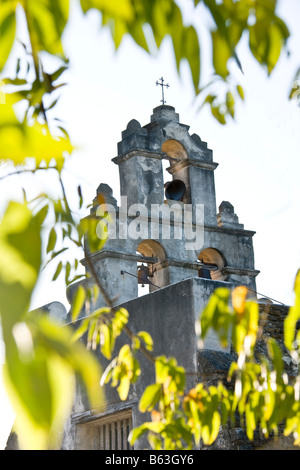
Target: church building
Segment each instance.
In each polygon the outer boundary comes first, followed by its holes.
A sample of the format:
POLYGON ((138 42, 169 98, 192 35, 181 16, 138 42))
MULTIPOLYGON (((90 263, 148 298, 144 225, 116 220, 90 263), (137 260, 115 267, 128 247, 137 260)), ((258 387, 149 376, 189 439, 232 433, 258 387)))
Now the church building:
MULTIPOLYGON (((126 308, 129 313, 129 327, 134 332, 145 330, 152 336, 154 344, 153 354, 175 357, 178 363, 188 371, 187 390, 199 382, 212 384, 225 377, 233 357, 230 347, 223 349, 213 334, 207 336, 203 349, 199 349, 195 322, 215 289, 222 286, 232 288, 238 285, 245 285, 256 299, 256 277, 260 272, 255 268, 253 242, 255 232, 244 227, 230 202, 224 200, 217 208, 214 175, 218 165, 213 159, 213 153, 199 135, 189 133, 189 126, 180 122, 174 107, 163 104, 154 109, 149 123, 142 126, 135 118, 129 122, 118 145, 118 155, 111 161, 119 167, 120 187, 120 202, 119 206, 111 188, 104 181, 98 186, 90 215, 103 216, 105 212, 109 212, 108 237, 103 249, 91 254, 87 248, 82 262, 88 272, 91 263, 109 298, 113 299, 114 305, 126 308)), ((109 385, 105 387, 106 402, 102 409, 90 410, 85 397, 79 386, 70 418, 66 424, 62 449, 129 449, 127 438, 131 429, 149 419, 149 415, 140 413, 138 404, 145 387, 154 382, 154 369, 141 354, 139 358, 143 373, 131 387, 127 400, 121 401, 116 391, 109 385)), ((213 447, 224 449, 248 449, 263 446, 261 442, 249 442, 240 427, 223 430, 213 447)), ((283 320, 288 307, 272 304, 270 319, 265 326, 266 334, 281 335, 283 320)), ((139 439, 133 447, 138 450, 147 447, 147 439, 139 439)), ((92 309, 106 305, 106 300, 100 294, 92 309)), ((79 284, 69 287, 68 296, 70 302, 79 284)), ((79 282, 86 287, 93 283, 93 276, 79 282)), ((86 306, 79 315, 79 321, 90 312, 86 306)), ((266 299, 257 299, 263 307, 266 299)), ((104 367, 109 363, 99 357, 104 367)), ((126 339, 121 337, 117 347, 126 339)), ((65 322, 71 321, 68 313, 65 322)))

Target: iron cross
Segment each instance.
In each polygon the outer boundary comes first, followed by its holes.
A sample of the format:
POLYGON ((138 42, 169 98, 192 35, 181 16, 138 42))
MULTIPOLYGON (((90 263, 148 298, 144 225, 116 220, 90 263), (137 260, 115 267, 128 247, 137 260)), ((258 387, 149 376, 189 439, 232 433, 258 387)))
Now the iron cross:
POLYGON ((160 85, 162 88, 162 99, 161 101, 163 105, 167 102, 165 101, 164 96, 164 87, 169 87, 169 84, 164 84, 164 80, 162 76, 160 79, 160 83, 159 81, 156 81, 156 85, 160 85))

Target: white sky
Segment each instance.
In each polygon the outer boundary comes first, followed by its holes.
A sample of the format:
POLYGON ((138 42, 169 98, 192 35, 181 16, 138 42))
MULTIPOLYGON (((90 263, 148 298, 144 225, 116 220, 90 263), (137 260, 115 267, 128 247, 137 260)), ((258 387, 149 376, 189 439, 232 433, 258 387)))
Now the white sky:
MULTIPOLYGON (((167 104, 175 107, 181 122, 190 126, 190 134, 197 133, 213 152, 214 160, 220 164, 215 172, 217 207, 224 200, 232 202, 240 221, 247 229, 254 230, 255 267, 260 271, 257 281, 257 291, 286 304, 293 303, 293 280, 300 263, 300 219, 299 215, 300 189, 299 181, 300 169, 299 153, 300 145, 300 109, 286 99, 295 73, 300 64, 300 33, 298 27, 300 15, 300 5, 298 0, 281 1, 280 14, 286 19, 292 33, 289 48, 292 54, 289 60, 283 55, 270 80, 251 57, 243 55, 244 45, 238 51, 245 73, 243 77, 237 70, 236 75, 246 92, 246 102, 238 104, 236 120, 223 127, 213 119, 208 109, 197 113, 197 102, 193 102, 191 78, 187 69, 183 66, 181 80, 177 76, 169 42, 165 41, 157 57, 153 58, 133 45, 131 39, 125 39, 118 52, 114 55, 112 43, 106 31, 99 29, 99 14, 93 13, 83 19, 76 7, 73 11, 72 21, 65 34, 66 55, 71 58, 71 69, 65 77, 69 84, 65 89, 55 111, 56 115, 63 119, 74 143, 81 148, 73 154, 64 174, 70 199, 72 194, 80 183, 87 204, 92 202, 99 183, 108 183, 114 190, 114 197, 119 198, 119 184, 118 167, 110 161, 117 153, 117 144, 121 139, 121 133, 132 118, 137 119, 142 126, 148 123, 154 107, 160 105, 161 92, 155 83, 162 75, 171 86, 166 92, 167 104)), ((45 275, 37 288, 33 302, 33 308, 55 300, 62 301, 67 306, 64 291, 49 283, 50 275, 45 275)), ((11 411, 2 396, 3 390, 0 382, 0 450, 3 446, 12 421, 11 411)), ((19 197, 22 180, 17 176, 0 182, 0 193, 2 206, 8 198, 19 197)), ((34 193, 46 188, 55 193, 54 181, 39 174, 26 179, 26 188, 34 193)), ((205 49, 205 38, 201 36, 204 41, 203 54, 203 70, 210 52, 205 49)), ((190 10, 186 1, 187 9, 186 14, 189 19, 190 10)))

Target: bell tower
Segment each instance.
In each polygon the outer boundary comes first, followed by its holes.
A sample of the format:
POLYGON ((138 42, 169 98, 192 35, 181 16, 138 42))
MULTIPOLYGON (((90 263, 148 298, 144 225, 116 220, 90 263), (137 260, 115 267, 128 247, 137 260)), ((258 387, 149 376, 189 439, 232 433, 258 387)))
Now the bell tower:
MULTIPOLYGON (((255 293, 256 289, 255 279, 259 271, 255 270, 254 263, 253 237, 255 232, 245 229, 234 212, 234 206, 228 201, 221 202, 217 212, 214 173, 218 166, 213 160, 213 152, 197 134, 189 135, 189 126, 181 123, 174 107, 163 104, 154 109, 149 123, 143 126, 135 119, 131 120, 124 131, 118 144, 118 155, 111 160, 119 167, 120 189, 120 206, 118 207, 110 187, 102 183, 97 190, 97 195, 102 194, 102 198, 95 198, 92 212, 102 216, 104 211, 110 212, 112 220, 108 238, 102 250, 89 256, 104 287, 112 297, 117 297, 118 304, 138 297, 138 285, 148 284, 150 292, 192 277, 228 282, 232 285, 245 285, 255 293), (99 199, 105 201, 104 207, 99 206, 99 199), (163 169, 163 162, 167 163, 166 173, 163 169)), ((87 266, 86 259, 82 263, 87 266)))

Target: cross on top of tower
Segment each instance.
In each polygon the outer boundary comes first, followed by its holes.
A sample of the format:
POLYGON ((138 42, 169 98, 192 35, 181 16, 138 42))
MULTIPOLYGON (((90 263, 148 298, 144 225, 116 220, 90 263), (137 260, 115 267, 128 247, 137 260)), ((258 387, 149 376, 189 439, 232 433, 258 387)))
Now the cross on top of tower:
POLYGON ((156 81, 156 85, 160 85, 162 88, 162 99, 161 101, 163 105, 167 102, 165 101, 164 96, 164 87, 169 87, 169 84, 165 84, 164 81, 163 77, 162 76, 160 79, 160 83, 159 81, 156 81))

